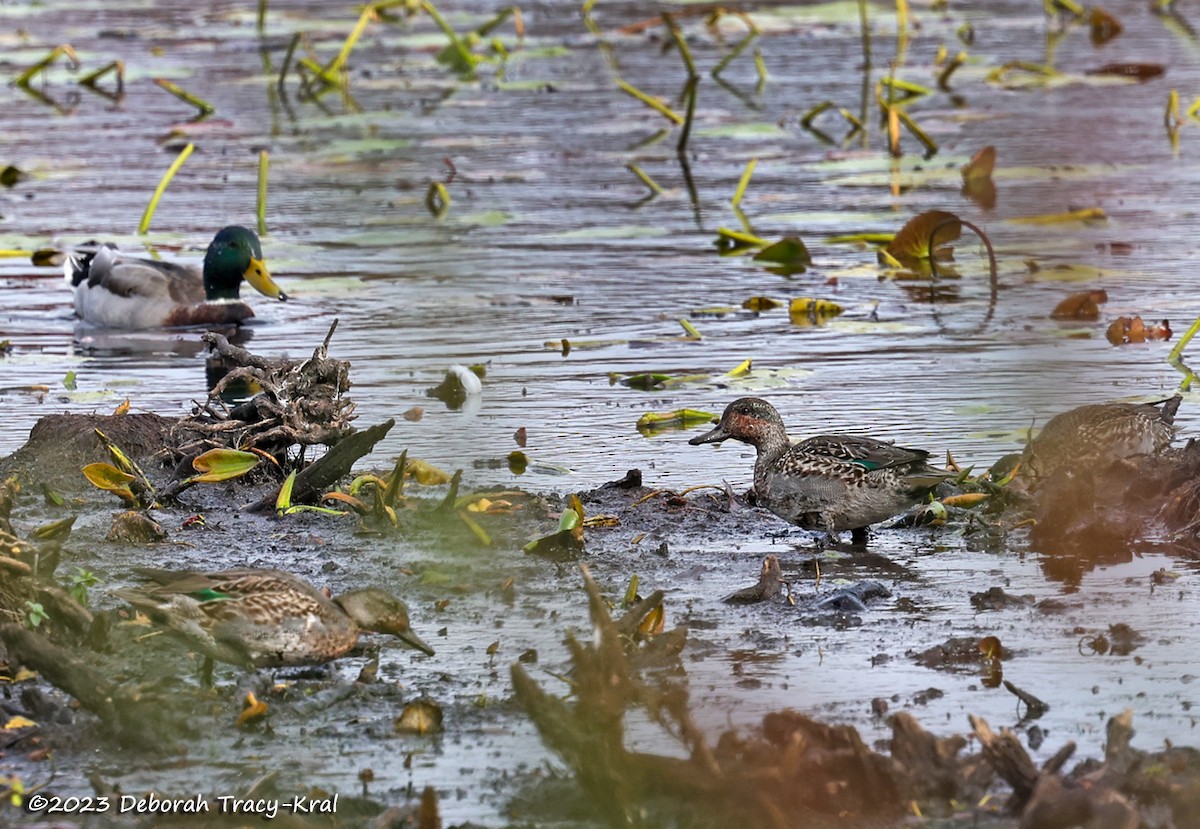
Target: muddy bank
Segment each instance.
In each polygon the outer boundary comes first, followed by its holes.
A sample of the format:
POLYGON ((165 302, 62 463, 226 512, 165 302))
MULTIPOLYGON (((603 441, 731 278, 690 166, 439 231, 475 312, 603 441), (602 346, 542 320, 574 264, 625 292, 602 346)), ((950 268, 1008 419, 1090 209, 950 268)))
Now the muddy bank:
MULTIPOLYGON (((277 492, 279 474, 191 488, 153 513, 167 540, 141 545, 107 538, 117 500, 88 486, 60 505, 48 500, 36 479, 9 499, 15 536, 74 513, 75 526, 57 545, 59 590, 67 595, 80 567, 95 575, 85 615, 67 613, 40 594, 10 591, 35 579, 9 571, 7 655, 10 670, 30 648, 28 600, 42 605, 47 617, 31 633, 61 640, 94 674, 86 684, 137 714, 106 717, 45 684, 52 674, 5 683, 5 711, 35 724, 4 731, 2 772, 48 796, 242 796, 266 791, 285 797, 340 794, 340 826, 414 825, 425 785, 435 789, 447 825, 556 820, 582 826, 606 784, 591 765, 610 755, 563 748, 561 733, 586 733, 562 719, 558 738, 537 733, 538 704, 514 693, 507 674, 516 669, 554 698, 582 682, 579 647, 563 645, 566 631, 591 631, 598 603, 586 594, 576 567, 586 561, 613 607, 640 593, 663 614, 643 637, 633 675, 676 720, 665 728, 622 704, 605 716, 639 759, 619 774, 620 804, 636 805, 648 787, 658 793, 647 808, 673 811, 671 796, 736 809, 747 794, 675 760, 682 721, 693 761, 730 779, 813 779, 815 767, 826 769, 818 804, 794 786, 770 787, 753 801, 773 815, 775 791, 797 791, 809 826, 833 803, 868 825, 894 825, 915 799, 927 815, 966 821, 953 805, 994 795, 971 819, 1014 826, 1040 786, 1092 790, 1099 779, 1128 806, 1184 814, 1195 773, 1189 752, 1179 748, 1156 756, 1124 739, 1118 760, 1101 749, 1114 695, 1095 692, 1108 681, 1146 700, 1179 692, 1179 675, 1163 689, 1153 681, 1172 665, 1161 628, 1120 600, 1100 609, 1070 592, 1114 563, 1076 548, 1057 556, 1032 556, 999 511, 957 510, 944 525, 877 528, 867 547, 818 548, 812 535, 791 529, 725 486, 683 494, 643 486, 634 474, 579 495, 588 523, 582 541, 523 552, 532 539, 553 535, 567 499, 512 489, 470 492, 461 483, 457 498, 489 543, 447 502, 448 486, 409 483, 395 505, 396 525, 352 515, 257 513, 243 508, 277 492), (134 618, 110 593, 130 583, 136 566, 218 569, 235 566, 283 567, 335 592, 376 583, 408 599, 414 626, 438 651, 431 657, 397 649, 379 636, 326 672, 277 675, 218 667, 215 691, 201 688, 197 654, 134 618), (1014 733, 998 752, 1015 758, 1016 772, 961 744, 969 714, 1014 733), (407 707, 428 700, 441 712, 442 727, 421 734, 402 724, 407 707), (1028 769, 1049 761, 1069 741, 1085 761, 1068 770, 1065 756, 1030 778, 1028 769), (264 715, 243 719, 249 692, 268 707, 264 715), (1033 712, 1005 683, 1049 706, 1033 712), (1056 567, 1069 559, 1072 573, 1060 591, 1056 567), (1007 813, 1003 799, 1023 784, 1027 788, 1007 813), (651 785, 667 763, 674 784, 651 785)), ((1126 553, 1158 568, 1120 578, 1122 593, 1171 614, 1191 577, 1146 548, 1126 553)), ((80 435, 71 464, 95 459, 84 421, 48 420, 16 457, 27 458, 58 451, 59 435, 80 435)), ((1134 728, 1185 733, 1150 702, 1131 701, 1134 728)), ((176 467, 152 465, 162 446, 129 440, 148 475, 161 487, 176 467)), ((144 817, 107 814, 66 819, 85 826, 146 825, 144 817)), ((1111 808, 1090 796, 1060 806, 1070 815, 1111 808)), ((573 715, 589 723, 599 712, 580 696, 573 715)), ((130 423, 133 438, 170 422, 130 423)), ((3 806, 21 824, 42 818, 3 806)), ((322 818, 291 816, 300 825, 331 825, 322 818)), ((104 419, 106 435, 126 427, 104 419)))

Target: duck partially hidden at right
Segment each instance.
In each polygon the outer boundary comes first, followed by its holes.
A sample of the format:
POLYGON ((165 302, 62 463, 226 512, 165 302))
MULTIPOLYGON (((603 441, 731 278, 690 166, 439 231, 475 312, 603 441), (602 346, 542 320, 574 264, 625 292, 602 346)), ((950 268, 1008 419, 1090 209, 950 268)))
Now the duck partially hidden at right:
POLYGON ((823 530, 833 538, 841 530, 851 530, 854 541, 865 541, 867 526, 894 517, 920 502, 940 483, 954 474, 928 465, 926 451, 901 447, 869 437, 848 435, 820 435, 792 445, 781 417, 773 406, 760 398, 746 397, 729 404, 715 429, 688 441, 693 445, 734 439, 754 446, 758 452, 754 470, 754 490, 757 501, 785 520, 806 529, 823 530))
POLYGON ((1154 403, 1109 403, 1084 405, 1052 417, 1025 449, 1022 459, 1022 475, 1035 484, 1059 473, 1098 471, 1114 462, 1158 455, 1169 447, 1177 429, 1173 422, 1183 398, 1180 394, 1154 403))
POLYGON ((362 630, 394 635, 404 644, 433 656, 434 650, 411 630, 407 608, 402 601, 377 587, 352 591, 330 599, 301 579, 283 572, 265 569, 241 568, 209 573, 138 568, 138 574, 156 583, 147 587, 116 590, 116 594, 207 656, 203 684, 211 684, 212 659, 246 667, 274 667, 321 664, 342 657, 354 648, 362 630))

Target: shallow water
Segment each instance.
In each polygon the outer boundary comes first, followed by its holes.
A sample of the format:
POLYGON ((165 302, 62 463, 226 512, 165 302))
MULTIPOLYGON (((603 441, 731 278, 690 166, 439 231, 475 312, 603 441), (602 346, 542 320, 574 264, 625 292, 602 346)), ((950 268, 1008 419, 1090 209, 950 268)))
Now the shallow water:
MULTIPOLYGON (((910 109, 941 148, 928 162, 907 134, 904 159, 891 161, 875 128, 866 143, 824 145, 797 124, 804 111, 825 98, 858 113, 863 89, 855 4, 745 6, 764 33, 758 41, 770 79, 759 89, 749 52, 732 63, 721 85, 702 79, 689 158, 697 198, 691 199, 670 138, 638 146, 667 122, 614 87, 615 75, 674 102, 684 76, 677 54, 661 52, 661 27, 622 36, 615 29, 657 14, 641 4, 599 4, 600 41, 586 32, 575 3, 523 7, 524 44, 507 23, 498 32, 511 53, 504 78, 485 66, 478 82, 460 82, 433 58, 444 42, 429 20, 371 25, 352 55, 349 93, 306 102, 293 78, 282 96, 274 81, 292 32, 306 31, 323 59, 335 53, 357 11, 301 1, 270 12, 265 38, 256 35, 252 9, 222 3, 202 12, 185 3, 47 4, 0 5, 2 70, 13 76, 58 43, 72 42, 88 70, 120 56, 128 66, 126 95, 119 105, 80 87, 59 67, 33 86, 65 110, 3 85, 0 164, 14 163, 30 177, 0 194, 0 248, 35 248, 109 237, 136 249, 135 227, 158 178, 187 139, 198 146, 163 198, 146 241, 197 259, 218 226, 253 222, 257 151, 271 152, 266 260, 293 301, 252 300, 259 315, 246 344, 259 354, 305 356, 339 318, 331 354, 353 361, 353 396, 364 425, 424 406, 420 422, 400 421, 374 459, 386 466, 402 449, 447 468, 466 467, 471 485, 508 484, 559 492, 588 489, 638 466, 651 487, 749 483, 751 460, 744 447, 690 448, 679 431, 644 438, 633 427, 641 413, 687 406, 717 411, 743 392, 768 396, 796 434, 862 430, 982 467, 1018 448, 1029 425, 1080 402, 1169 396, 1180 376, 1164 362, 1169 343, 1110 347, 1099 323, 1059 324, 1047 312, 1067 292, 1100 286, 1110 295, 1101 317, 1169 318, 1178 336, 1200 313, 1200 298, 1189 287, 1200 127, 1185 125, 1176 154, 1161 125, 1168 89, 1178 89, 1185 109, 1200 84, 1197 44, 1142 8, 1127 11, 1124 35, 1096 48, 1079 25, 1062 33, 1053 63, 1078 81, 1049 89, 1007 90, 985 81, 986 71, 1010 60, 1046 61, 1048 22, 1029 4, 989 4, 988 10, 918 8, 900 77, 933 86, 938 45, 971 54, 950 85, 910 109), (930 305, 926 283, 884 278, 872 252, 824 241, 837 233, 893 231, 918 211, 947 208, 987 230, 1000 256, 1000 290, 991 321, 983 250, 968 237, 955 251, 962 279, 941 282, 951 300, 930 305), (749 159, 759 161, 741 207, 758 236, 802 235, 817 264, 791 279, 770 275, 748 259, 714 254, 716 228, 739 226, 728 202, 749 159), (755 296, 835 298, 848 313, 821 326, 793 325, 785 311, 693 315, 755 296), (451 363, 487 364, 482 401, 459 413, 424 395, 451 363), (959 167, 986 143, 997 146, 997 206, 986 211, 960 195, 959 167), (648 393, 610 383, 611 371, 713 375, 713 381, 648 393), (1163 62, 1167 75, 1144 83, 1096 83, 1081 73, 1109 62, 1163 62), (506 456, 517 427, 527 428, 532 471, 521 477, 477 463, 506 456), (216 104, 214 117, 189 126, 190 108, 149 82, 162 75, 216 104), (1102 206, 1108 221, 1034 226, 1008 219, 1102 206), (422 205, 426 186, 453 166, 449 215, 435 220, 422 205), (1047 278, 1066 263, 1098 267, 1105 275, 1076 284, 1047 278), (668 190, 656 198, 624 167, 635 162, 668 190), (719 377, 749 357, 761 372, 745 383, 719 377), (962 22, 974 23, 976 41, 965 48, 954 36, 962 22), (684 340, 677 319, 689 317, 704 339, 684 340), (568 356, 546 343, 575 342, 568 356)), ((887 532, 874 548, 913 569, 914 590, 946 598, 908 625, 879 612, 860 630, 794 629, 781 609, 747 610, 745 647, 778 655, 731 675, 732 655, 698 656, 688 663, 694 686, 712 688, 699 719, 715 729, 788 704, 869 725, 869 699, 939 686, 947 693, 918 712, 927 726, 962 731, 968 711, 1005 723, 1013 703, 969 676, 945 677, 898 660, 864 671, 875 651, 917 650, 994 624, 972 616, 966 594, 997 584, 1042 598, 1064 590, 1042 574, 1038 553, 978 553, 951 535, 887 532)), ((1106 716, 1132 705, 1142 747, 1192 734, 1187 702, 1195 571, 1150 594, 1148 571, 1187 566, 1154 553, 1086 575, 1058 627, 1098 630, 1121 620, 1149 635, 1143 662, 1078 654, 1075 634, 1043 633, 1046 618, 1000 612, 1006 645, 1026 654, 1009 670, 1014 682, 1044 697, 1057 688, 1048 728, 1095 754, 1106 716)), ((206 393, 202 355, 192 332, 116 335, 75 322, 60 273, 0 258, 0 334, 14 349, 0 364, 0 455, 18 447, 38 417, 56 411, 109 411, 127 397, 135 409, 178 415, 206 393)), ((632 568, 650 567, 694 619, 732 619, 716 599, 745 583, 773 543, 761 536, 710 540, 667 564, 608 563, 614 591, 632 568)), ((507 620, 506 642, 529 642, 561 659, 560 633, 531 610, 507 620)), ((459 787, 475 761, 455 743, 415 783, 459 787)), ((873 6, 875 79, 896 51, 892 10, 873 6)), ((727 49, 693 15, 683 20, 698 65, 710 68, 727 49)), ((446 818, 496 822, 504 796, 483 805, 468 796, 446 803, 446 818)), ((480 641, 491 620, 448 619, 444 654, 480 641)), ((461 2, 442 8, 459 31, 486 21, 501 5, 461 2)), ((506 668, 476 675, 470 695, 508 696, 506 668)), ((1189 397, 1179 416, 1184 434, 1200 432, 1200 410, 1189 397)), ((827 112, 817 126, 840 138, 845 122, 827 112)), ((574 573, 563 572, 561 594, 577 605, 574 573)), ((518 724, 521 755, 542 757, 518 724)), ((742 37, 739 22, 722 24, 727 44, 742 37)), ((505 757, 488 757, 478 767, 509 770, 505 757)), ((405 550, 421 564, 437 564, 432 552, 405 550)))

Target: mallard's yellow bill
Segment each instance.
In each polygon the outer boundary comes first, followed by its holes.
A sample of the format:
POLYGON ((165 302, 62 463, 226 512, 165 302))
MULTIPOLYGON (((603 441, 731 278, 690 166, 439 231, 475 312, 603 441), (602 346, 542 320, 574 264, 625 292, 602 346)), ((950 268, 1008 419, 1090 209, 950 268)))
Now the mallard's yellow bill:
POLYGON ((265 296, 283 301, 287 301, 287 296, 272 279, 265 264, 262 260, 252 258, 248 267, 242 276, 252 287, 265 296))

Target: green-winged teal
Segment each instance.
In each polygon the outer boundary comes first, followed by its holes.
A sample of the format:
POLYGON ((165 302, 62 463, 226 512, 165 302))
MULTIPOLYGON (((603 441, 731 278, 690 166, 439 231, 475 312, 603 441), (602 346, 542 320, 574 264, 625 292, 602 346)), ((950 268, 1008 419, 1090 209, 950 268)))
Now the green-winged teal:
MULTIPOLYGON (((210 573, 141 569, 137 573, 156 583, 151 586, 118 590, 114 593, 212 659, 248 667, 274 667, 319 664, 339 658, 354 648, 362 630, 391 634, 407 645, 433 656, 434 650, 411 630, 406 605, 388 592, 374 588, 355 590, 330 599, 303 580, 282 571, 242 568, 210 573)), ((205 664, 206 681, 211 676, 211 664, 205 664)))
POLYGON ((1050 419, 1024 450, 1020 474, 1034 480, 1045 479, 1058 472, 1085 468, 1109 462, 1162 453, 1172 442, 1176 429, 1173 422, 1183 398, 1179 394, 1154 403, 1113 403, 1085 405, 1057 415, 1050 419))
POLYGON ((245 280, 267 297, 287 300, 286 295, 272 279, 264 263, 259 239, 251 230, 231 225, 218 232, 208 247, 202 269, 122 255, 111 245, 106 244, 69 256, 65 264, 66 279, 75 288, 75 307, 80 318, 97 325, 116 328, 143 329, 176 326, 234 324, 254 316, 249 306, 240 299, 240 283, 245 280))
POLYGON ((858 539, 864 537, 866 527, 894 516, 919 503, 934 487, 953 474, 927 465, 928 452, 901 447, 869 437, 846 435, 820 435, 792 445, 783 422, 775 408, 760 398, 741 398, 728 405, 715 429, 688 441, 693 445, 735 439, 754 446, 758 452, 754 472, 755 498, 778 516, 803 528, 826 531, 831 536, 849 528, 858 539))

